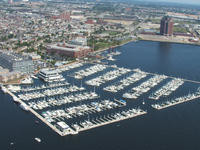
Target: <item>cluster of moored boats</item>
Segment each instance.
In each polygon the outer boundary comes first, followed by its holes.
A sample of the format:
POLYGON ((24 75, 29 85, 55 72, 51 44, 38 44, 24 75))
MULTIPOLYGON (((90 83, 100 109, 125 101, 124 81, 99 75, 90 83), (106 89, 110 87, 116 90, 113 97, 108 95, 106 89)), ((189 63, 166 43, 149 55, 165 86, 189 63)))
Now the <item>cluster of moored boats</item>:
POLYGON ((147 113, 147 112, 141 109, 137 108, 133 108, 131 109, 130 109, 114 113, 103 117, 93 119, 89 120, 91 119, 86 119, 86 120, 79 122, 81 123, 76 123, 71 125, 73 129, 74 130, 78 133, 79 132, 90 129, 104 125, 116 122, 127 119, 135 117, 139 115, 143 115, 143 114, 147 113))
MULTIPOLYGON (((66 81, 59 82, 53 79, 51 83, 34 86, 33 85, 23 86, 7 86, 6 88, 2 85, 2 89, 5 93, 10 91, 17 94, 16 95, 12 94, 14 100, 20 102, 20 106, 25 110, 29 110, 30 111, 43 121, 50 124, 52 129, 57 128, 63 135, 72 134, 76 134, 79 132, 111 123, 130 118, 147 113, 147 112, 138 108, 137 109, 133 108, 127 110, 125 106, 127 101, 121 100, 99 100, 100 95, 95 92, 86 91, 84 87, 80 86, 72 85, 66 81), (74 123, 74 120, 79 120, 80 118, 83 120, 78 123, 74 123), (88 116, 94 119, 84 119, 88 116), (46 109, 51 107, 54 109, 46 109), (103 118, 102 114, 106 115, 103 118)), ((91 65, 91 64, 86 68, 81 70, 77 67, 83 66, 83 63, 77 63, 57 69, 56 74, 75 68, 78 70, 73 75, 75 79, 81 79, 102 71, 106 70, 105 73, 85 82, 88 85, 95 86, 99 86, 109 81, 116 79, 121 76, 129 75, 115 83, 103 88, 103 90, 111 92, 117 92, 142 79, 148 77, 148 80, 146 80, 123 95, 124 98, 136 99, 142 94, 147 92, 168 77, 164 75, 159 75, 147 76, 151 73, 144 72, 139 69, 132 70, 125 68, 120 68, 115 65, 111 66, 101 64, 91 65)), ((162 96, 168 96, 185 82, 182 79, 174 78, 149 96, 149 98, 158 99, 162 96)), ((160 109, 164 108, 187 101, 195 99, 200 97, 200 89, 198 89, 196 93, 181 97, 168 101, 157 104, 153 104, 152 107, 156 109, 160 109)), ((55 71, 49 72, 44 70, 46 79, 48 77, 55 78, 52 75, 55 71)), ((119 52, 114 52, 109 55, 109 57, 120 54, 119 52)))
POLYGON ((94 99, 99 97, 97 93, 93 92, 82 92, 84 93, 73 94, 66 96, 61 96, 57 98, 56 96, 56 98, 52 97, 53 98, 47 98, 49 97, 42 99, 44 100, 38 100, 31 102, 28 103, 28 105, 32 108, 36 110, 42 110, 42 109, 51 107, 55 106, 59 106, 70 103, 75 102, 81 101, 94 99))
POLYGON ((24 92, 35 91, 45 89, 57 87, 66 86, 70 84, 66 81, 62 82, 56 82, 45 84, 40 85, 36 86, 32 85, 26 86, 9 86, 8 89, 13 92, 15 93, 16 92, 24 92))
POLYGON ((83 66, 83 63, 78 62, 80 63, 75 63, 68 65, 67 65, 63 67, 58 69, 60 73, 61 72, 66 71, 76 68, 83 66))
POLYGON ((73 86, 65 87, 67 86, 63 87, 59 87, 47 89, 34 91, 30 92, 24 92, 18 95, 19 98, 25 101, 26 101, 34 99, 43 98, 47 96, 52 96, 59 95, 72 92, 82 91, 86 88, 82 87, 79 87, 75 85, 71 85, 73 86))
POLYGON ((83 70, 82 70, 75 72, 74 78, 79 79, 81 79, 88 76, 96 73, 102 71, 108 67, 105 65, 99 64, 95 64, 97 65, 94 65, 83 70))
POLYGON ((42 112, 43 117, 49 122, 53 122, 60 121, 67 119, 90 114, 97 112, 104 111, 102 110, 107 110, 115 108, 125 106, 121 104, 113 101, 107 100, 102 100, 104 101, 96 102, 92 102, 88 104, 84 104, 76 106, 69 107, 62 109, 53 110, 49 110, 44 112, 42 112))
POLYGON ((106 81, 110 81, 116 79, 118 77, 131 71, 130 69, 122 68, 119 68, 115 69, 106 73, 105 74, 92 79, 85 82, 87 84, 93 86, 100 86, 102 84, 108 82, 106 81))
POLYGON ((197 92, 193 93, 194 94, 189 94, 185 96, 180 97, 164 102, 156 104, 155 104, 150 105, 154 108, 159 110, 160 109, 166 108, 171 106, 185 102, 199 98, 200 98, 200 88, 198 88, 197 92))
POLYGON ((121 54, 121 52, 119 51, 114 51, 110 53, 109 52, 108 56, 116 56, 121 54))
POLYGON ((117 92, 123 89, 131 84, 132 84, 140 80, 141 80, 141 79, 146 77, 146 73, 141 71, 142 72, 137 72, 125 78, 120 80, 120 81, 116 83, 111 85, 104 88, 103 89, 103 90, 111 92, 117 92))
POLYGON ((139 86, 132 88, 132 91, 125 93, 123 95, 124 98, 135 99, 137 98, 144 93, 148 92, 151 88, 157 85, 162 81, 168 77, 164 75, 155 75, 146 81, 140 84, 139 86))
POLYGON ((184 81, 178 78, 174 78, 176 79, 173 79, 163 86, 161 88, 150 95, 149 98, 152 99, 158 100, 161 96, 166 96, 170 95, 170 94, 181 86, 184 82, 184 81))

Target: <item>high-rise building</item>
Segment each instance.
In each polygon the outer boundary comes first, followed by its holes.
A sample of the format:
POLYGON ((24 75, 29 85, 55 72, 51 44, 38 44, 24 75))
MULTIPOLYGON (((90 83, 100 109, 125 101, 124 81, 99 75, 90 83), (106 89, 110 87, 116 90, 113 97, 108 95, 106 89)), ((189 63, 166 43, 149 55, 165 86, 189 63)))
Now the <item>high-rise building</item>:
POLYGON ((170 36, 173 35, 173 22, 172 18, 168 16, 164 16, 161 21, 160 26, 160 34, 162 35, 166 35, 170 36))

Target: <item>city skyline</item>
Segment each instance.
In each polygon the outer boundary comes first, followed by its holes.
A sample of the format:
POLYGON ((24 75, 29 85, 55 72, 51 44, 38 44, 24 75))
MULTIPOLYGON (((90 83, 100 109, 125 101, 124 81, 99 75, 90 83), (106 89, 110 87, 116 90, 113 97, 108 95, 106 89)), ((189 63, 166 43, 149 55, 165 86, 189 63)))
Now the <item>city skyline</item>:
MULTIPOLYGON (((168 0, 167 2, 171 3, 175 3, 188 4, 195 4, 200 5, 200 1, 198 0, 189 0, 191 1, 185 0, 168 0)), ((146 0, 145 1, 149 2, 147 1, 152 2, 165 2, 166 4, 166 1, 164 0, 146 0)), ((140 1, 144 1, 144 0, 140 0, 140 1)))

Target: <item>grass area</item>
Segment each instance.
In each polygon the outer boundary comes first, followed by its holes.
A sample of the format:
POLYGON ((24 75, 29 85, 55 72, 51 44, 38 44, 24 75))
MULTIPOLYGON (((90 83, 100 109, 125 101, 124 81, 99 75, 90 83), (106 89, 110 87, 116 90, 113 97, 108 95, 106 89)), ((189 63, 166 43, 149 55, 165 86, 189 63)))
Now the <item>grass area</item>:
POLYGON ((120 45, 128 42, 132 40, 132 38, 130 38, 125 40, 119 41, 105 42, 106 41, 102 42, 99 42, 95 44, 95 50, 105 49, 106 48, 111 48, 109 47, 120 45))
POLYGON ((95 50, 97 50, 111 47, 112 45, 113 47, 113 43, 109 42, 98 42, 96 43, 95 44, 95 50))
POLYGON ((114 36, 120 34, 120 32, 116 31, 105 31, 106 34, 107 32, 110 36, 114 36))
POLYGON ((188 32, 186 28, 176 26, 173 28, 173 32, 182 33, 187 33, 188 32))
MULTIPOLYGON (((113 46, 121 45, 122 44, 132 40, 132 38, 130 38, 122 40, 121 41, 110 38, 110 40, 104 38, 102 39, 96 39, 95 37, 91 37, 87 42, 88 46, 93 47, 94 45, 94 49, 95 51, 98 50, 109 48, 113 46)), ((119 34, 120 32, 111 31, 108 33, 113 34, 119 34)))

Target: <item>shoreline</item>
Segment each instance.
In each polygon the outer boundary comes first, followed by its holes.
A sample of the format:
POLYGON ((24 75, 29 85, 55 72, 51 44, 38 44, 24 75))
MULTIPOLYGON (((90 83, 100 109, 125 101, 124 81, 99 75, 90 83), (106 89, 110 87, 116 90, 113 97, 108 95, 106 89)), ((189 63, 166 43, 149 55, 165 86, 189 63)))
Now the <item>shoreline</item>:
POLYGON ((200 42, 192 42, 188 41, 188 40, 188 39, 183 39, 185 40, 187 40, 187 41, 185 41, 181 40, 177 37, 170 37, 172 39, 167 39, 165 38, 169 38, 165 36, 159 36, 161 35, 156 36, 148 35, 144 35, 140 34, 138 37, 140 38, 139 41, 149 41, 156 42, 171 43, 180 44, 189 45, 200 46, 200 42))
MULTIPOLYGON (((133 39, 129 41, 127 41, 124 43, 119 44, 119 45, 112 46, 110 47, 116 48, 120 46, 126 45, 127 44, 131 42, 137 41, 137 39, 133 39)), ((94 51, 94 53, 102 52, 108 50, 110 48, 108 47, 106 48, 105 48, 94 51)))
MULTIPOLYGON (((141 41, 146 41, 157 42, 166 43, 181 44, 187 45, 200 46, 200 43, 188 42, 189 43, 175 41, 167 40, 160 40, 156 39, 144 38, 138 37, 141 39, 136 38, 138 39, 132 39, 129 41, 127 41, 123 43, 118 45, 112 46, 112 48, 116 48, 127 44, 132 42, 141 41)), ((81 61, 80 60, 76 60, 74 61, 69 63, 62 66, 60 66, 57 68, 62 68, 71 64, 77 63, 81 61)), ((13 83, 3 83, 1 82, 0 84, 5 85, 19 85, 24 84, 19 82, 13 83)), ((107 48, 105 48, 94 51, 94 53, 99 53, 110 49, 109 48, 108 46, 107 48)), ((54 68, 56 67, 51 67, 54 68)))
MULTIPOLYGON (((200 46, 200 43, 191 42, 185 43, 187 42, 182 42, 167 40, 161 40, 151 39, 147 39, 139 37, 140 38, 142 39, 134 39, 121 44, 120 45, 112 46, 114 48, 118 48, 116 47, 122 46, 135 41, 148 41, 166 43, 181 44, 187 45, 200 46)), ((110 48, 103 48, 105 49, 101 49, 94 52, 95 53, 102 52, 107 50, 110 48)))
POLYGON ((142 39, 137 41, 147 41, 156 42, 167 43, 178 44, 191 45, 196 46, 200 46, 200 44, 192 43, 187 43, 177 42, 173 41, 175 42, 171 41, 162 41, 156 40, 146 39, 142 39))

